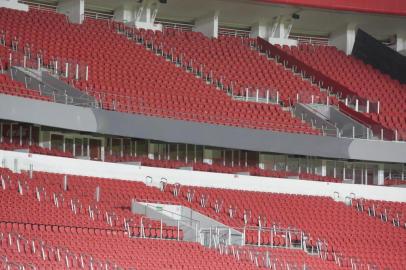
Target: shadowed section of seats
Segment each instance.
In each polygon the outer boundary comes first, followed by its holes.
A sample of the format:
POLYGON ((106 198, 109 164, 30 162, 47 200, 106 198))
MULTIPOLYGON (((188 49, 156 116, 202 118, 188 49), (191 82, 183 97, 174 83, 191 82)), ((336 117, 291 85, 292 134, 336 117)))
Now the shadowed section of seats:
POLYGON ((406 85, 402 85, 399 81, 393 79, 388 75, 382 73, 378 70, 356 58, 347 55, 333 46, 319 46, 306 44, 302 44, 297 47, 282 46, 283 50, 334 80, 340 83, 361 97, 380 103, 379 113, 373 112, 365 115, 375 121, 380 123, 386 128, 398 131, 398 139, 406 139, 406 103, 401 101, 406 101, 406 85))

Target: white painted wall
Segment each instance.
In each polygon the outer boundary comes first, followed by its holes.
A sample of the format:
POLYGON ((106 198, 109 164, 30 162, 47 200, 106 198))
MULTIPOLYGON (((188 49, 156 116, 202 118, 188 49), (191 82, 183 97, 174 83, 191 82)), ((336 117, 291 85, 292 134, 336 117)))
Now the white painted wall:
POLYGON ((29 170, 32 163, 34 170, 58 173, 110 178, 145 182, 147 176, 152 177, 152 185, 159 187, 162 178, 166 178, 168 183, 185 185, 253 191, 264 192, 273 192, 287 194, 296 194, 334 197, 339 194, 339 200, 345 201, 348 196, 378 200, 406 202, 406 189, 393 187, 369 186, 307 181, 290 179, 270 178, 194 171, 171 169, 158 168, 93 161, 47 156, 0 150, 0 162, 5 162, 5 166, 14 170, 15 160, 18 160, 17 164, 18 170, 29 170))
POLYGON ((206 37, 213 38, 211 37, 217 38, 218 36, 218 30, 219 12, 215 12, 214 14, 211 14, 207 16, 199 18, 195 21, 195 25, 193 27, 193 31, 195 32, 199 32, 203 33, 206 37))
POLYGON ((84 0, 64 0, 62 1, 58 1, 57 12, 64 14, 68 17, 70 22, 80 24, 83 22, 84 18, 84 0))
POLYGON ((357 27, 356 29, 356 24, 350 23, 352 24, 349 24, 344 27, 338 29, 330 34, 329 41, 329 45, 334 46, 338 49, 344 52, 348 55, 351 54, 355 41, 356 33, 357 27))
POLYGON ((2 7, 12 9, 23 11, 28 11, 29 9, 28 5, 24 4, 18 3, 18 0, 0 0, 0 8, 2 7))

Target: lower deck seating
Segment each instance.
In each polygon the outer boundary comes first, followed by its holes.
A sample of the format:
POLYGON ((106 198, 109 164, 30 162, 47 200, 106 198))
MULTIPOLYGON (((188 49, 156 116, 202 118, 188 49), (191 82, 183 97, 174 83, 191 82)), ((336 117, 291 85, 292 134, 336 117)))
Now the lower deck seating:
POLYGON ((406 203, 374 200, 369 200, 361 198, 362 199, 353 199, 352 204, 358 211, 366 214, 372 217, 378 218, 384 222, 387 222, 395 226, 406 229, 406 203))
POLYGON ((258 218, 261 217, 261 225, 271 227, 276 224, 288 228, 299 228, 309 234, 310 239, 309 246, 314 245, 318 241, 322 241, 327 252, 326 256, 327 260, 338 261, 342 266, 349 267, 356 261, 361 265, 369 265, 378 269, 397 269, 401 270, 406 263, 406 252, 403 248, 406 240, 406 231, 401 231, 390 224, 384 223, 378 219, 372 219, 365 215, 355 211, 343 204, 335 202, 331 199, 326 197, 304 196, 228 190, 194 187, 178 187, 169 185, 165 192, 179 195, 175 198, 182 200, 184 204, 224 223, 237 228, 242 228, 247 225, 258 226, 258 218), (216 201, 221 201, 222 206, 219 212, 215 210, 216 201), (244 213, 249 213, 249 218, 245 225, 244 218, 244 213), (202 198, 209 198, 204 202, 202 206, 202 198), (175 193, 174 189, 179 189, 175 193))
POLYGON ((147 270, 176 269, 208 269, 212 270, 229 269, 257 269, 252 263, 247 261, 237 261, 232 256, 221 255, 217 252, 203 247, 196 243, 145 239, 132 239, 122 233, 109 230, 95 230, 78 227, 47 226, 25 223, 10 223, 0 222, 0 256, 6 256, 8 260, 21 263, 29 270, 31 265, 39 269, 116 269, 115 266, 120 269, 147 270), (19 240, 20 250, 18 252, 17 242, 19 240), (10 245, 9 239, 13 240, 10 245))
MULTIPOLYGON (((192 269, 248 269, 257 269, 250 260, 235 259, 231 256, 220 256, 216 250, 204 248, 198 244, 175 241, 164 241, 155 235, 141 236, 131 231, 133 238, 129 237, 128 231, 121 229, 120 220, 116 219, 112 225, 106 226, 100 215, 95 212, 95 220, 90 219, 88 215, 90 208, 84 207, 89 201, 96 186, 101 188, 101 200, 94 209, 114 215, 121 218, 128 217, 128 206, 131 198, 143 199, 151 201, 163 200, 172 197, 154 188, 148 187, 139 182, 116 181, 116 180, 75 176, 69 175, 67 192, 62 190, 63 175, 38 172, 34 172, 31 180, 26 173, 15 174, 6 169, 0 169, 0 176, 4 182, 0 191, 1 204, 0 209, 0 255, 17 265, 25 265, 28 269, 33 266, 37 269, 62 268, 82 269, 82 265, 104 268, 105 264, 121 266, 125 269, 192 269), (77 214, 73 213, 72 208, 77 208, 77 214), (60 201, 57 207, 55 200, 60 201)), ((268 254, 273 258, 278 254, 280 266, 310 264, 313 259, 319 265, 324 263, 320 259, 304 258, 296 259, 294 251, 281 252, 276 250, 269 250, 268 254), (286 261, 285 256, 290 257, 286 261)), ((326 269, 322 267, 311 267, 315 270, 326 269)), ((132 215, 133 222, 137 215, 132 215)), ((144 223, 147 229, 149 223, 144 223)), ((254 256, 259 256, 257 251, 254 256)))
MULTIPOLYGON (((305 232, 308 238, 305 243, 310 247, 319 248, 325 253, 324 260, 317 259, 320 264, 331 263, 332 267, 326 265, 314 268, 309 262, 310 269, 334 269, 335 263, 345 268, 363 265, 378 269, 402 270, 406 262, 406 252, 403 248, 406 240, 406 232, 377 219, 373 219, 329 198, 320 197, 206 188, 198 187, 165 185, 163 191, 147 186, 143 183, 69 175, 67 192, 63 188, 63 175, 35 172, 30 180, 26 174, 14 174, 4 168, 1 172, 5 189, 0 189, 1 202, 0 221, 30 224, 43 224, 42 229, 53 231, 53 226, 82 228, 88 231, 115 231, 122 235, 129 233, 124 228, 125 220, 134 219, 134 224, 139 224, 135 215, 131 214, 129 207, 131 199, 152 202, 170 202, 190 207, 223 223, 242 230, 246 226, 258 226, 258 217, 261 217, 262 229, 274 227, 296 228, 305 232), (94 196, 97 186, 100 190, 100 200, 96 203, 94 196), (221 207, 216 207, 216 201, 221 203, 221 207), (59 207, 56 207, 55 199, 59 201, 59 207), (94 219, 90 218, 90 212, 94 213, 94 219), (244 222, 243 212, 247 214, 244 222), (110 222, 105 221, 107 215, 110 222)), ((157 223, 152 220, 145 223, 146 227, 153 229, 157 223)), ((255 241, 246 243, 255 244, 255 241)))

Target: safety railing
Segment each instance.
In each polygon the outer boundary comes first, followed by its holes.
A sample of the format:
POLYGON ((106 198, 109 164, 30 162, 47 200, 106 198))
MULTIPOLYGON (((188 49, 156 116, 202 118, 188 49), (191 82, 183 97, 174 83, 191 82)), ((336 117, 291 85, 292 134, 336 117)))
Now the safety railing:
POLYGON ((344 103, 340 102, 339 105, 339 110, 343 113, 349 116, 355 120, 363 124, 369 128, 370 132, 367 132, 368 139, 373 139, 374 137, 378 139, 379 140, 398 141, 400 139, 398 135, 398 131, 396 130, 392 130, 384 127, 379 123, 368 117, 362 113, 354 110, 344 104, 344 103), (372 133, 371 137, 369 137, 369 133, 372 133))
POLYGON ((41 2, 34 1, 20 0, 19 2, 23 4, 24 4, 28 5, 30 9, 35 9, 39 10, 46 11, 56 12, 57 8, 57 6, 52 4, 41 2))
POLYGON ((291 68, 295 72, 299 72, 305 77, 309 77, 312 82, 316 82, 321 86, 327 88, 331 93, 335 93, 339 99, 346 101, 349 106, 350 104, 354 107, 359 111, 363 108, 365 108, 365 112, 376 112, 372 110, 379 107, 379 105, 375 105, 372 103, 377 103, 358 96, 357 94, 343 85, 336 81, 328 77, 312 67, 279 48, 269 43, 263 39, 259 38, 257 40, 258 49, 266 54, 275 58, 279 61, 283 63, 287 67, 291 68))
MULTIPOLYGON (((138 209, 137 213, 142 215, 153 220, 159 221, 160 227, 157 229, 160 230, 158 237, 163 238, 163 234, 164 227, 169 230, 171 225, 175 230, 173 232, 175 237, 171 237, 179 241, 184 240, 196 242, 200 242, 199 239, 199 234, 200 222, 197 220, 192 218, 163 208, 162 204, 168 204, 172 205, 174 203, 167 203, 157 202, 153 203, 149 200, 138 199, 132 201, 132 208, 134 204, 138 204, 138 207, 134 205, 134 208, 138 209), (140 205, 143 205, 141 210, 140 205)), ((145 237, 145 228, 149 228, 144 224, 144 218, 142 218, 140 222, 140 226, 141 232, 139 236, 141 237, 145 237)), ((131 230, 134 227, 130 224, 127 228, 131 230)))
POLYGON ((162 24, 163 28, 163 30, 168 29, 174 29, 176 30, 189 32, 192 31, 193 27, 193 24, 190 24, 182 22, 175 22, 163 20, 158 19, 154 21, 158 24, 162 24))
POLYGON ((219 35, 230 36, 236 37, 249 38, 250 34, 250 30, 240 29, 225 27, 219 27, 218 32, 219 35))
POLYGON ((316 36, 307 36, 296 34, 290 34, 289 37, 289 39, 293 39, 298 41, 299 44, 303 44, 322 45, 327 46, 328 44, 329 39, 328 37, 316 36))
POLYGON ((54 75, 58 75, 66 79, 82 80, 87 81, 89 78, 89 67, 86 65, 69 59, 63 58, 58 57, 50 59, 48 63, 44 63, 42 56, 38 55, 35 59, 31 56, 18 51, 14 51, 9 53, 9 58, 8 60, 9 66, 17 66, 28 69, 33 69, 40 70, 45 69, 54 75))

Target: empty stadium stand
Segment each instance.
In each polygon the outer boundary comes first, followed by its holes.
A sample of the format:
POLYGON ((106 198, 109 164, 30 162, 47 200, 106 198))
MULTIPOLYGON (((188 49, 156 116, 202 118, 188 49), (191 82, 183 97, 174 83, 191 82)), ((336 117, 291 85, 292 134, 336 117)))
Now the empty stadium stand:
MULTIPOLYGON (((193 32, 187 32, 171 29, 165 29, 164 33, 148 31, 143 31, 142 29, 133 33, 139 38, 146 41, 147 46, 158 45, 158 50, 162 50, 164 55, 180 62, 181 65, 213 81, 215 85, 229 89, 233 92, 233 95, 245 97, 249 91, 249 96, 256 96, 257 89, 259 98, 266 100, 268 90, 268 99, 276 100, 277 92, 281 102, 287 105, 291 105, 296 103, 298 94, 301 98, 301 102, 310 103, 312 94, 315 102, 327 103, 327 92, 320 92, 319 88, 300 78, 295 76, 281 65, 273 61, 269 61, 266 56, 259 54, 255 49, 255 39, 226 36, 221 36, 217 39, 210 39, 206 37, 201 33, 193 32)), ((331 104, 335 99, 331 98, 331 104)))
MULTIPOLYGON (((116 263, 125 267, 137 265, 136 269, 155 269, 149 260, 140 261, 123 257, 122 252, 130 247, 137 254, 141 248, 162 251, 176 246, 176 257, 185 252, 200 252, 196 259, 209 256, 213 261, 209 269, 216 269, 223 265, 216 252, 201 247, 197 244, 178 243, 174 244, 167 241, 150 239, 182 239, 181 235, 177 236, 177 229, 163 225, 159 231, 159 222, 129 213, 130 200, 134 198, 149 201, 171 201, 175 203, 183 203, 181 199, 175 198, 169 193, 164 193, 156 188, 147 187, 143 183, 84 177, 69 175, 65 187, 63 175, 39 172, 34 172, 31 179, 27 173, 15 174, 6 169, 1 169, 2 187, 0 193, 2 198, 0 222, 2 249, 9 260, 47 267, 66 264, 75 267, 84 263, 116 263), (100 202, 95 201, 94 191, 97 186, 101 189, 100 202), (113 246, 115 254, 108 252, 113 246), (133 239, 129 238, 129 232, 133 239), (57 255, 60 251, 62 255, 57 255)), ((332 263, 296 250, 277 250, 269 249, 273 263, 297 265, 309 265, 314 269, 322 269, 328 265, 334 270, 337 266, 332 263)), ((250 269, 250 262, 230 257, 226 261, 226 265, 250 269)), ((174 262, 174 269, 184 264, 195 265, 204 265, 197 261, 190 261, 188 257, 174 262)), ((167 262, 163 260, 156 263, 157 269, 167 262)), ((249 252, 240 250, 241 257, 249 252)), ((205 209, 199 209, 203 214, 205 209)))
MULTIPOLYGON (((314 245, 319 241, 324 243, 322 249, 326 251, 327 260, 335 261, 343 267, 348 267, 354 262, 379 268, 402 269, 406 257, 402 247, 406 235, 390 224, 383 223, 378 219, 372 219, 355 211, 341 203, 336 203, 332 199, 323 197, 312 197, 278 194, 261 193, 190 187, 181 187, 178 198, 183 199, 188 205, 233 227, 244 227, 244 212, 248 211, 251 217, 247 221, 247 225, 258 226, 258 217, 261 217, 262 224, 275 225, 284 227, 299 228, 310 234, 309 246, 314 245), (212 205, 216 199, 222 200, 223 208, 218 213, 213 209, 212 205), (202 207, 199 200, 202 196, 211 199, 208 203, 211 207, 202 207), (188 202, 188 192, 194 194, 193 200, 188 202), (231 218, 230 211, 235 212, 231 218)), ((168 186, 167 192, 172 194, 176 186, 168 186)))
POLYGON ((360 212, 368 214, 370 217, 374 217, 384 222, 387 222, 401 228, 406 229, 406 204, 399 202, 389 202, 385 201, 369 200, 361 198, 362 199, 352 199, 352 206, 360 212))
MULTIPOLYGON (((50 12, 31 10, 27 13, 1 8, 1 14, 0 27, 5 34, 5 45, 11 47, 17 42, 17 50, 29 46, 31 54, 39 56, 44 66, 55 69, 58 59, 71 59, 89 66, 89 78, 73 82, 75 86, 98 99, 103 109, 112 109, 123 112, 139 113, 149 115, 225 125, 309 134, 320 134, 317 130, 313 129, 276 105, 248 103, 234 101, 224 93, 200 80, 190 73, 185 72, 152 52, 120 35, 116 34, 112 25, 108 22, 89 19, 82 25, 69 24, 63 15, 50 12), (104 52, 102 57, 95 57, 98 52, 104 52), (33 29, 42 29, 34 34, 33 29), (62 33, 59 29, 66 29, 62 33), (87 44, 79 47, 78 44, 87 44)), ((63 74, 63 61, 59 61, 58 73, 63 74)))
POLYGON ((113 1, 99 0, 0 0, 0 270, 86 269, 93 270, 221 270, 225 269, 318 270, 406 270, 406 85, 365 62, 400 76, 406 50, 406 7, 399 0, 383 1, 337 0, 335 4, 304 3, 300 0, 252 0, 246 1, 212 0, 167 1, 162 0, 113 1), (358 46, 360 28, 367 31, 376 47, 388 54, 396 54, 397 67, 371 53, 372 45, 358 46))
POLYGON ((370 65, 365 64, 360 60, 346 54, 331 46, 321 46, 302 44, 299 47, 293 47, 283 46, 283 50, 318 71, 343 85, 352 91, 361 98, 365 98, 379 103, 379 112, 371 112, 366 115, 374 121, 378 122, 385 128, 392 130, 397 130, 399 139, 404 139, 406 127, 405 114, 406 109, 403 102, 397 102, 406 98, 406 86, 399 83, 399 81, 393 79, 388 75, 382 73, 370 65))

